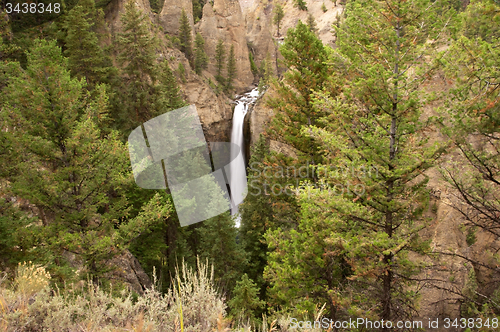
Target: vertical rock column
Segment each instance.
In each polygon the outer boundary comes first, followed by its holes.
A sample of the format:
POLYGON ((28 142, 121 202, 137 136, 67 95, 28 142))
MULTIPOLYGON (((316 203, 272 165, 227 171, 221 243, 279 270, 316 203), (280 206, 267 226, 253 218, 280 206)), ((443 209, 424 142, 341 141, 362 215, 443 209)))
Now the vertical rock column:
MULTIPOLYGON (((205 40, 205 49, 209 59, 208 71, 214 75, 216 74, 215 57, 215 50, 219 39, 223 40, 226 48, 225 65, 227 65, 227 60, 231 44, 234 48, 236 61, 237 74, 233 84, 237 93, 243 92, 249 89, 253 81, 253 75, 251 71, 246 38, 246 28, 244 19, 239 2, 236 0, 215 0, 213 7, 209 2, 204 6, 202 19, 197 25, 197 31, 200 32, 205 40)), ((222 75, 226 75, 225 69, 222 75)))

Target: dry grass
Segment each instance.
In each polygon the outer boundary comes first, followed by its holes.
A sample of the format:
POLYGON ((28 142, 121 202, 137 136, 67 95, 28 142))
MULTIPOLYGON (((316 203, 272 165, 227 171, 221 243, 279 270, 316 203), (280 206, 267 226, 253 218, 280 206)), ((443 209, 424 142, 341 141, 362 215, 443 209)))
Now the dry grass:
POLYGON ((208 267, 200 263, 196 273, 183 265, 178 273, 176 291, 170 291, 166 294, 162 294, 154 287, 148 290, 134 302, 131 293, 123 292, 121 296, 115 297, 88 281, 87 290, 79 294, 68 291, 52 290, 48 287, 50 276, 43 267, 27 263, 19 266, 12 289, 3 286, 0 279, 0 331, 31 331, 85 332, 104 331, 108 332, 129 331, 144 332, 163 331, 168 332, 181 331, 179 324, 180 318, 183 322, 183 332, 208 332, 219 325, 220 318, 224 319, 226 307, 223 300, 217 293, 213 285, 212 274, 208 273, 208 267), (182 319, 178 309, 181 304, 183 309, 182 319))
MULTIPOLYGON (((297 331, 290 328, 290 317, 278 316, 268 320, 264 315, 262 326, 255 328, 245 324, 235 324, 226 317, 226 305, 223 298, 216 291, 213 281, 213 268, 209 269, 208 265, 198 262, 197 272, 192 270, 183 265, 177 271, 173 288, 167 294, 161 294, 155 286, 147 290, 134 301, 131 293, 123 291, 120 297, 114 296, 89 281, 85 290, 77 293, 74 288, 62 291, 49 288, 50 276, 43 267, 34 265, 30 262, 19 265, 12 287, 5 287, 5 275, 0 278, 0 332, 36 332, 40 331, 67 332, 228 332, 280 332, 297 331)), ((320 330, 300 329, 305 332, 316 332, 320 330)), ((318 310, 317 317, 321 316, 322 310, 318 310)))

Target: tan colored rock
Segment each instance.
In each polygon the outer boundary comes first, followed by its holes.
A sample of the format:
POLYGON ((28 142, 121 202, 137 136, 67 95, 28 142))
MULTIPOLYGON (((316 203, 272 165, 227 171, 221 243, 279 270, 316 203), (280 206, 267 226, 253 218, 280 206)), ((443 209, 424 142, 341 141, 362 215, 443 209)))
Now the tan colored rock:
MULTIPOLYGON (((231 45, 234 46, 236 62, 236 77, 233 84, 237 94, 249 90, 252 84, 254 79, 250 66, 247 43, 245 36, 246 30, 243 15, 239 4, 237 0, 215 0, 213 8, 209 2, 204 6, 202 19, 197 24, 197 31, 201 33, 205 41, 205 50, 209 58, 208 72, 213 75, 216 75, 216 69, 215 50, 219 39, 223 39, 226 50, 225 63, 226 65, 231 45)), ((225 69, 222 75, 226 75, 225 69)))
POLYGON ((264 98, 268 95, 264 95, 264 97, 258 100, 254 106, 250 111, 249 121, 250 123, 250 144, 253 145, 258 141, 260 134, 264 132, 268 125, 273 115, 273 110, 265 105, 264 98))
POLYGON ((273 32, 277 29, 272 25, 273 9, 274 7, 271 3, 265 6, 259 3, 259 5, 252 8, 253 10, 246 12, 245 18, 247 29, 247 39, 251 51, 254 57, 254 61, 257 67, 260 67, 261 62, 266 59, 268 53, 273 61, 274 74, 278 73, 277 72, 276 57, 278 53, 278 44, 273 37, 273 32))
POLYGON ((184 84, 182 88, 186 97, 186 101, 196 105, 197 109, 207 142, 229 142, 232 125, 232 109, 231 100, 222 94, 217 96, 213 90, 206 83, 200 82, 199 77, 193 77, 193 79, 184 84))
POLYGON ((267 53, 271 54, 272 59, 276 59, 276 48, 286 34, 287 30, 296 26, 299 20, 306 23, 309 14, 312 14, 315 19, 318 31, 318 37, 322 40, 325 45, 333 46, 335 39, 333 35, 331 26, 336 20, 337 15, 341 15, 343 7, 339 5, 335 6, 333 2, 329 0, 322 1, 306 0, 308 11, 302 11, 294 7, 294 0, 281 1, 271 0, 240 0, 244 13, 247 29, 247 40, 251 43, 256 65, 259 66, 261 61, 265 58, 267 53), (274 11, 276 3, 280 3, 284 9, 285 15, 280 25, 280 36, 277 35, 277 26, 273 23, 274 11), (324 2, 327 11, 323 12, 321 8, 324 2))
MULTIPOLYGON (((121 15, 125 12, 125 5, 127 2, 127 0, 113 0, 105 7, 105 20, 109 25, 112 34, 117 33, 121 31, 122 24, 120 19, 121 15)), ((132 0, 143 13, 148 16, 151 22, 155 22, 155 15, 152 11, 148 0, 132 0)))
POLYGON ((179 63, 182 63, 186 71, 186 82, 179 81, 179 86, 185 101, 196 106, 205 135, 207 142, 225 141, 229 142, 232 125, 232 102, 228 97, 221 93, 218 96, 215 91, 207 83, 209 79, 215 83, 215 78, 209 73, 204 71, 203 76, 197 75, 194 71, 190 69, 189 64, 183 53, 176 49, 166 49, 161 58, 165 58, 169 61, 171 70, 176 73, 179 63))
POLYGON ((179 26, 180 26, 179 22, 183 8, 188 18, 191 26, 192 33, 194 37, 194 24, 192 3, 191 0, 165 0, 162 10, 158 16, 159 21, 165 32, 171 35, 178 35, 179 26))
MULTIPOLYGON (((321 8, 323 3, 322 1, 305 0, 309 11, 302 11, 294 7, 293 0, 280 1, 272 0, 239 0, 243 5, 245 18, 247 29, 247 39, 251 48, 256 66, 260 67, 261 62, 265 59, 268 52, 275 65, 273 66, 276 74, 277 70, 276 57, 281 57, 277 51, 277 47, 282 40, 288 29, 295 27, 300 19, 305 23, 310 12, 315 18, 318 30, 318 35, 325 45, 333 45, 335 39, 331 31, 331 26, 336 20, 337 15, 341 14, 343 7, 339 5, 335 6, 332 1, 324 1, 325 6, 328 10, 324 13, 321 8), (274 8, 276 3, 280 3, 284 7, 285 16, 280 26, 280 36, 277 35, 277 27, 273 24, 274 8)), ((250 118, 251 138, 252 145, 257 140, 259 135, 264 131, 272 116, 272 110, 268 109, 261 100, 255 106, 250 118)), ((267 91, 262 99, 265 99, 271 92, 267 91)))

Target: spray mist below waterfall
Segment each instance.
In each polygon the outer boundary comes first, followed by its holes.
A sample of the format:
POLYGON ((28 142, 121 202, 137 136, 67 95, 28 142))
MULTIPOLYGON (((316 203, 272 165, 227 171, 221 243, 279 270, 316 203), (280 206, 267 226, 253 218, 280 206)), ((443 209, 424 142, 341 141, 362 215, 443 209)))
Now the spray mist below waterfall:
MULTIPOLYGON (((245 145, 243 132, 244 120, 246 114, 248 110, 249 105, 255 102, 259 94, 257 88, 242 96, 237 98, 237 103, 234 110, 233 119, 231 138, 231 159, 232 161, 230 165, 230 185, 232 204, 231 214, 234 215, 238 213, 238 206, 243 200, 246 195, 247 189, 247 184, 245 164, 245 145)), ((241 217, 237 216, 236 226, 239 227, 241 217)))

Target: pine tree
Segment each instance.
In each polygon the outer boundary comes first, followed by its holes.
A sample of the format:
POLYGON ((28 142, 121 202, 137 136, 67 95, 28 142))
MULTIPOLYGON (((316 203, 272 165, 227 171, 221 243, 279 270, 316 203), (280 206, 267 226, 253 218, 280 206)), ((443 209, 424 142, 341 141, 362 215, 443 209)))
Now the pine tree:
POLYGON ((307 25, 310 31, 314 33, 317 33, 318 29, 317 28, 316 22, 312 14, 309 14, 307 20, 307 25))
POLYGON ((499 3, 492 0, 484 1, 472 0, 468 6, 466 11, 461 14, 459 23, 455 26, 461 26, 461 30, 459 34, 471 39, 481 38, 482 40, 490 43, 494 40, 498 40, 500 37, 500 15, 498 15, 498 11, 499 3))
POLYGON ((294 0, 295 6, 296 7, 303 11, 307 11, 308 9, 305 1, 303 0, 294 0))
POLYGON ((186 73, 184 65, 183 66, 182 62, 179 62, 178 69, 177 67, 177 71, 179 75, 179 76, 183 83, 185 83, 187 82, 186 77, 186 73))
POLYGON ((124 71, 130 78, 134 77, 144 82, 148 77, 154 80, 155 76, 155 51, 157 42, 150 31, 150 27, 146 18, 142 12, 138 9, 133 1, 128 1, 125 7, 125 13, 121 16, 121 21, 123 25, 123 32, 118 37, 118 45, 119 55, 117 59, 120 65, 124 65, 124 71))
POLYGON ((274 75, 273 70, 273 61, 272 61, 270 53, 268 52, 265 59, 261 62, 261 77, 259 81, 258 90, 259 88, 259 93, 262 94, 269 86, 274 75))
POLYGON ((65 41, 66 47, 65 54, 69 59, 68 64, 72 74, 80 78, 85 78, 88 85, 92 86, 105 80, 110 71, 108 64, 110 61, 104 53, 99 41, 97 33, 93 29, 96 21, 103 17, 102 9, 97 10, 93 0, 83 0, 69 12, 64 23, 67 34, 65 41))
POLYGON ((348 279, 352 274, 348 258, 343 250, 342 242, 337 240, 335 235, 345 231, 343 221, 332 220, 329 216, 332 212, 316 202, 326 202, 331 199, 325 190, 322 196, 309 186, 302 194, 300 201, 300 218, 296 228, 285 231, 281 228, 274 228, 267 231, 265 235, 265 243, 269 245, 268 264, 265 269, 264 277, 272 283, 269 292, 272 304, 292 308, 292 316, 307 313, 307 317, 313 317, 318 303, 326 304, 324 315, 333 321, 349 318, 348 309, 358 311, 358 305, 352 299, 349 293, 353 288, 347 289, 348 279))
MULTIPOLYGON (((309 30, 308 26, 299 21, 295 29, 289 30, 280 51, 284 59, 283 63, 288 69, 283 80, 275 83, 274 88, 277 92, 276 97, 268 98, 266 102, 269 106, 278 111, 272 121, 268 131, 272 138, 290 145, 300 152, 300 162, 312 164, 316 164, 322 159, 317 152, 317 148, 311 137, 301 131, 303 126, 315 125, 322 114, 313 109, 311 90, 321 90, 327 81, 329 74, 329 70, 326 64, 327 53, 322 43, 316 35, 309 30)), ((329 90, 333 94, 337 93, 339 87, 333 87, 329 90)))
POLYGON ((123 71, 122 79, 115 93, 114 110, 113 118, 117 119, 117 124, 123 132, 128 132, 139 124, 144 122, 157 115, 155 108, 157 94, 155 92, 155 84, 157 79, 156 60, 155 52, 157 44, 156 40, 150 31, 149 25, 143 13, 138 9, 133 1, 129 1, 125 6, 125 11, 121 18, 123 26, 123 32, 118 35, 117 42, 118 55, 117 60, 123 71))
MULTIPOLYGON (((27 200, 36 206, 42 221, 41 232, 33 254, 41 261, 50 265, 56 275, 60 275, 64 259, 60 253, 65 250, 78 254, 83 260, 85 266, 94 277, 101 275, 107 270, 104 262, 118 252, 127 240, 113 236, 115 221, 127 215, 126 199, 120 186, 130 180, 128 156, 125 145, 121 143, 116 132, 111 132, 104 137, 98 127, 99 116, 106 116, 107 98, 104 86, 97 86, 95 97, 90 99, 85 90, 85 82, 71 77, 67 67, 67 60, 53 41, 36 40, 27 57, 27 68, 11 81, 5 91, 7 103, 3 105, 8 112, 7 125, 14 130, 10 139, 16 160, 16 169, 9 177, 11 194, 27 200)), ((140 232, 144 223, 135 225, 135 230, 140 232)))
POLYGON ((217 69, 216 76, 215 76, 217 80, 220 85, 224 86, 224 82, 225 80, 222 74, 223 73, 225 57, 225 48, 224 43, 222 39, 219 39, 218 43, 217 43, 215 52, 216 64, 216 71, 217 69))
POLYGON ((265 232, 274 225, 274 212, 272 206, 273 201, 271 196, 266 193, 266 183, 268 179, 263 175, 265 167, 266 157, 270 155, 270 151, 265 138, 261 133, 259 139, 253 147, 249 163, 248 174, 248 193, 244 201, 239 207, 239 211, 241 215, 241 224, 239 230, 241 240, 244 250, 248 256, 247 264, 245 270, 249 277, 256 283, 260 290, 261 298, 265 298, 268 284, 264 280, 263 275, 264 269, 267 263, 267 245, 264 238, 265 232))
POLYGON ((281 22, 284 17, 284 12, 283 8, 280 4, 276 4, 276 6, 274 12, 273 23, 277 25, 277 32, 278 38, 280 35, 280 26, 281 22))
POLYGON ((182 9, 181 16, 179 20, 180 27, 179 25, 179 30, 180 50, 184 53, 186 57, 191 63, 193 59, 192 44, 191 27, 186 13, 184 9, 182 9))
POLYGON ((177 81, 172 71, 169 66, 168 62, 165 60, 157 66, 160 73, 158 78, 157 95, 158 95, 156 108, 158 113, 160 114, 186 106, 186 104, 181 96, 177 81))
POLYGON ((454 187, 463 201, 452 206, 467 220, 470 232, 477 228, 494 235, 499 234, 498 227, 500 223, 500 205, 497 197, 499 188, 500 166, 500 143, 496 137, 500 123, 500 101, 497 90, 500 85, 500 51, 497 46, 500 40, 498 25, 500 6, 492 1, 479 2, 473 1, 462 15, 462 27, 443 61, 447 70, 447 80, 452 83, 446 105, 450 121, 441 130, 450 137, 464 159, 455 163, 441 167, 442 173, 451 186, 454 187))
POLYGON ((234 50, 234 45, 231 45, 228 60, 227 69, 226 88, 226 92, 233 90, 233 86, 232 85, 233 81, 237 74, 236 64, 236 60, 234 50))
POLYGON ((208 64, 208 58, 204 48, 205 42, 201 34, 197 32, 195 40, 195 55, 194 66, 195 72, 199 75, 201 74, 202 70, 207 68, 208 64))
POLYGON ((228 302, 231 309, 231 314, 235 317, 242 321, 246 321, 250 320, 251 323, 256 323, 256 312, 259 312, 264 306, 265 302, 259 299, 259 291, 251 278, 250 280, 245 273, 239 282, 238 281, 234 290, 233 298, 228 302))
POLYGON ((410 287, 421 265, 407 260, 410 252, 424 253, 427 245, 418 240, 420 231, 427 225, 422 215, 429 194, 426 185, 428 179, 424 172, 432 166, 443 152, 441 144, 427 145, 425 134, 432 122, 419 122, 426 96, 421 86, 430 79, 433 68, 431 62, 416 60, 432 55, 448 18, 436 12, 442 8, 439 3, 423 0, 379 2, 368 0, 347 3, 345 23, 337 29, 339 51, 346 69, 342 74, 347 79, 343 93, 344 99, 336 100, 319 93, 316 106, 329 113, 327 127, 313 129, 313 134, 328 152, 324 171, 320 178, 327 187, 302 193, 301 202, 313 205, 308 209, 332 212, 326 221, 331 224, 331 236, 326 243, 339 244, 338 254, 346 255, 353 275, 348 279, 360 281, 358 291, 367 303, 365 310, 374 310, 379 320, 410 319, 415 314, 414 305, 415 294, 410 287), (349 171, 340 178, 330 171, 332 165, 346 165, 349 171))
POLYGON ((226 294, 230 294, 240 277, 246 262, 246 256, 241 246, 237 241, 237 230, 234 219, 230 215, 229 210, 217 216, 204 221, 195 227, 195 233, 197 240, 196 252, 202 260, 208 260, 214 267, 216 281, 217 280, 222 292, 226 294))

